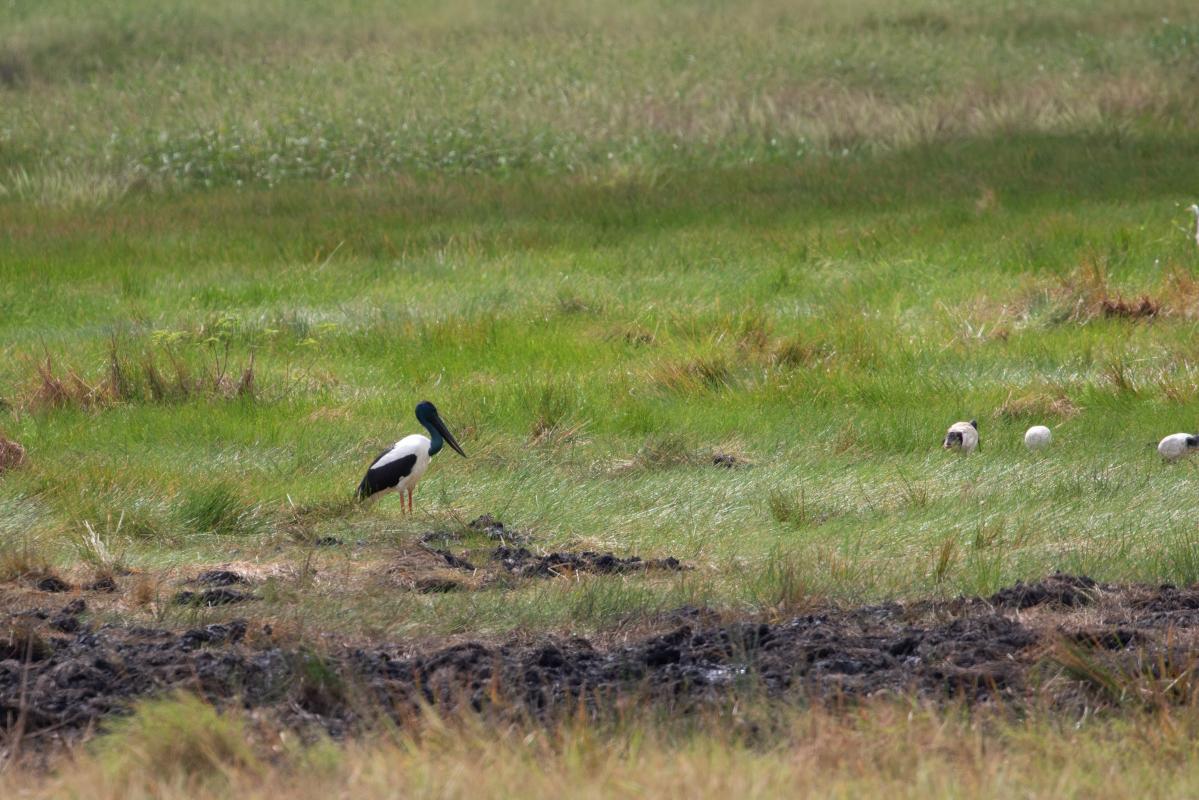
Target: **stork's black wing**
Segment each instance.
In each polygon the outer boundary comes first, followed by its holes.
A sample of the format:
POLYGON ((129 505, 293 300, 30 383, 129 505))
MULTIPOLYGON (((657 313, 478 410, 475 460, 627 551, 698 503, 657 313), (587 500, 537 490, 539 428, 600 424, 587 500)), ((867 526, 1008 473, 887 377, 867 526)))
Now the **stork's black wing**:
MULTIPOLYGON (((368 470, 357 490, 357 495, 360 499, 364 499, 378 492, 395 487, 402 479, 410 474, 416 462, 417 458, 415 454, 410 454, 378 466, 372 465, 368 470)), ((387 449, 374 461, 375 465, 391 451, 387 449)))

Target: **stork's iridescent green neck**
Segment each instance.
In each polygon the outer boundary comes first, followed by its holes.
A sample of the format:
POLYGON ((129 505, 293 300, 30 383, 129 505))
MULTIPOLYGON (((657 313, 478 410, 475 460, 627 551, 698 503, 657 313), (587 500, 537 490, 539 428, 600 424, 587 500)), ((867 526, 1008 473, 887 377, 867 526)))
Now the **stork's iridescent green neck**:
POLYGON ((444 438, 438 429, 438 427, 434 422, 436 415, 436 411, 431 411, 429 405, 422 403, 416 407, 416 416, 418 420, 428 432, 430 440, 429 455, 431 456, 436 454, 442 450, 444 446, 444 438))

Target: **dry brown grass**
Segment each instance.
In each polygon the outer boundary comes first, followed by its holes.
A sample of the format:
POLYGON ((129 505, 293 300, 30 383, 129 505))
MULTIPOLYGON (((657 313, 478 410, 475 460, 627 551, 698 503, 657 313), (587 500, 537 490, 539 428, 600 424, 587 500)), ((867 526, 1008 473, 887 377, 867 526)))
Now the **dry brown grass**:
POLYGON ((1129 301, 1121 295, 1102 299, 1100 303, 1100 311, 1104 317, 1117 317, 1131 319, 1145 319, 1156 317, 1161 310, 1161 304, 1144 294, 1129 301))
POLYGON ((1182 82, 1159 75, 1092 76, 1066 81, 1049 77, 997 85, 993 82, 971 81, 950 91, 924 95, 918 99, 897 97, 873 87, 848 85, 832 79, 817 79, 766 88, 736 101, 716 96, 716 86, 699 95, 712 102, 706 113, 696 114, 697 95, 673 102, 643 102, 622 111, 644 121, 651 130, 689 138, 728 134, 747 123, 797 133, 821 148, 835 148, 866 141, 899 149, 958 137, 987 136, 1016 129, 1049 131, 1103 124, 1104 120, 1174 114, 1194 105, 1194 98, 1184 97, 1182 82))
POLYGON ((232 365, 229 348, 211 351, 206 360, 197 365, 190 364, 172 349, 148 350, 132 357, 114 340, 101 376, 97 378, 86 378, 86 371, 69 365, 61 366, 49 352, 33 365, 34 377, 15 404, 29 411, 68 408, 89 410, 130 402, 182 402, 201 397, 225 399, 255 397, 259 388, 253 351, 240 368, 232 365))
POLYGON ((869 445, 869 439, 854 422, 845 422, 832 436, 829 443, 829 450, 834 453, 841 454, 860 449, 869 445))
POLYGON ((12 469, 18 468, 24 465, 26 461, 26 452, 24 447, 16 441, 7 438, 4 433, 0 430, 0 474, 12 469))
POLYGON ((1134 321, 1151 320, 1160 316, 1192 319, 1199 315, 1199 279, 1188 269, 1175 263, 1166 268, 1156 286, 1127 291, 1113 286, 1105 259, 1092 254, 1084 257, 1077 268, 1062 280, 1054 293, 1058 304, 1065 309, 1065 318, 1077 322, 1086 322, 1099 317, 1125 319, 1134 321))
POLYGON ((1060 388, 1043 389, 1027 391, 1017 395, 1015 390, 1010 391, 1004 401, 994 413, 993 417, 1001 419, 1043 419, 1047 418, 1070 419, 1082 411, 1082 407, 1076 403, 1060 388))
POLYGON ((133 607, 144 608, 151 607, 157 604, 163 592, 163 580, 161 576, 149 574, 143 574, 138 577, 131 589, 129 602, 133 607))
POLYGON ((528 442, 531 447, 546 447, 551 449, 567 445, 585 444, 588 440, 584 435, 586 430, 590 423, 586 420, 578 421, 564 421, 552 422, 544 417, 539 415, 535 420, 530 432, 528 442))
POLYGON ((705 454, 696 449, 683 437, 675 435, 650 436, 639 450, 629 458, 617 459, 610 466, 609 472, 617 474, 646 469, 665 469, 682 466, 694 466, 706 462, 705 454))
POLYGON ((1193 401, 1199 394, 1199 369, 1193 363, 1185 362, 1178 368, 1171 370, 1162 370, 1158 372, 1155 383, 1162 397, 1169 402, 1180 405, 1193 401))
POLYGON ((475 720, 444 720, 428 715, 397 733, 346 745, 317 741, 302 746, 292 734, 233 710, 219 715, 193 699, 180 697, 145 705, 100 746, 80 752, 50 773, 18 768, 0 776, 0 788, 7 796, 124 798, 129 796, 170 798, 481 797, 559 798, 567 786, 572 797, 901 797, 1064 797, 1193 796, 1199 786, 1199 715, 1192 710, 1136 715, 1123 719, 1064 721, 1038 715, 1016 720, 1000 712, 968 714, 951 708, 939 711, 900 702, 874 702, 850 711, 773 711, 746 705, 685 724, 663 722, 629 708, 624 721, 610 730, 577 720, 552 729, 517 725, 497 730, 475 720))
POLYGON ((654 384, 666 390, 681 394, 691 394, 704 391, 716 391, 732 387, 737 383, 733 362, 723 354, 709 354, 681 360, 662 361, 653 369, 650 380, 654 384))
POLYGON ((1161 293, 1167 313, 1189 319, 1199 318, 1199 280, 1192 271, 1174 262, 1165 272, 1162 282, 1161 293))
POLYGON ((770 363, 782 368, 810 368, 818 366, 830 360, 836 352, 832 346, 824 342, 814 341, 798 335, 773 340, 769 352, 770 363))
POLYGON ((0 547, 0 581, 20 580, 49 575, 53 574, 50 564, 43 554, 28 541, 2 543, 0 547))
POLYGON ((610 340, 622 341, 629 345, 639 347, 651 346, 657 342, 657 335, 646 327, 636 324, 628 324, 610 332, 607 337, 610 340))
POLYGON ((397 553, 381 568, 372 570, 359 580, 366 585, 376 584, 378 589, 393 590, 397 587, 407 591, 430 593, 480 589, 485 583, 485 576, 479 572, 474 574, 451 568, 441 556, 426 548, 404 548, 397 553))

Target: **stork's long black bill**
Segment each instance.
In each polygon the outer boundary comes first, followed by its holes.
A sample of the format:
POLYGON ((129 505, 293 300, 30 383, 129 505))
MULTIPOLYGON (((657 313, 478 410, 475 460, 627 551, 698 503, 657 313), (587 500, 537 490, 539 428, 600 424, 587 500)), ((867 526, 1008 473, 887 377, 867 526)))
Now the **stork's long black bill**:
POLYGON ((439 415, 434 417, 433 424, 441 435, 454 451, 466 459, 466 455, 454 437, 447 428, 439 415))

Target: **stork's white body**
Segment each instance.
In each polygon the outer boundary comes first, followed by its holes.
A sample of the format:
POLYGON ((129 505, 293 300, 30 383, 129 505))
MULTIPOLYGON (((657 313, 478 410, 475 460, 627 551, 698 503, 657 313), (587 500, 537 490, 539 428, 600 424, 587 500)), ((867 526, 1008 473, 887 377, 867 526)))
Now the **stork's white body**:
POLYGON ((958 449, 964 453, 971 453, 977 448, 979 441, 978 430, 969 422, 959 421, 950 426, 947 431, 947 435, 953 433, 961 433, 961 446, 954 444, 949 446, 948 449, 958 449))
POLYGON ((1194 441, 1194 435, 1186 433, 1176 433, 1163 438, 1158 445, 1158 452, 1166 461, 1173 461, 1194 452, 1195 448, 1189 443, 1194 441))
POLYGON ((1192 204, 1188 209, 1195 215, 1196 219, 1195 241, 1198 247, 1199 245, 1199 205, 1192 204))
POLYGON ((371 469, 382 467, 410 455, 414 455, 416 460, 410 472, 399 480, 395 486, 376 493, 380 495, 390 492, 403 493, 414 488, 427 469, 431 459, 430 454, 431 440, 424 435, 412 434, 396 442, 393 447, 371 465, 371 469))
POLYGON ((1035 450, 1048 446, 1052 441, 1052 432, 1048 427, 1041 425, 1037 425, 1029 428, 1024 437, 1024 442, 1027 448, 1035 450))

